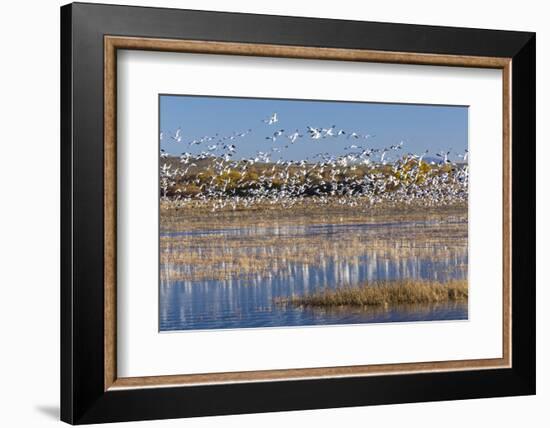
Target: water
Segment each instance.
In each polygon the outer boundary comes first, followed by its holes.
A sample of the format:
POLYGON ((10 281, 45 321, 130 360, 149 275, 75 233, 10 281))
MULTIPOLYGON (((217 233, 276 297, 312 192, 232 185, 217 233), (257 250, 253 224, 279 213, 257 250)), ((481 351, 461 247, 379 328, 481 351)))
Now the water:
MULTIPOLYGON (((197 255, 199 260, 216 255, 225 256, 218 268, 194 263, 163 263, 160 268, 160 331, 288 326, 467 319, 467 302, 456 302, 433 305, 404 305, 387 308, 308 308, 274 304, 274 298, 301 295, 343 286, 356 286, 366 281, 406 279, 416 279, 441 281, 466 278, 468 259, 466 238, 459 233, 447 239, 439 224, 427 222, 414 222, 366 224, 292 225, 265 227, 226 228, 180 232, 165 232, 161 235, 175 240, 171 245, 160 250, 167 253, 197 255), (240 265, 232 269, 232 263, 242 263, 243 259, 255 260, 254 266, 248 270, 240 265)), ((445 223, 445 227, 453 230, 453 223, 445 223)))

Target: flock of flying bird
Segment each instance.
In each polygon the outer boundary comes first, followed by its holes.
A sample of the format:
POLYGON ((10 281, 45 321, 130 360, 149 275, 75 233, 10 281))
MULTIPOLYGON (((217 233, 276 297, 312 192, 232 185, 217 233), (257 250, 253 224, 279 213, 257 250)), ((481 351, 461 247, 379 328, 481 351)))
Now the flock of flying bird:
MULTIPOLYGON (((223 136, 218 134, 188 141, 184 141, 181 129, 168 136, 169 140, 200 151, 193 154, 184 150, 179 156, 174 156, 161 149, 160 183, 161 199, 177 208, 189 203, 199 203, 209 207, 214 211, 219 209, 256 206, 260 204, 281 204, 287 208, 305 200, 323 204, 333 203, 355 207, 359 205, 369 206, 378 202, 420 203, 433 206, 468 201, 468 152, 457 155, 463 161, 454 163, 450 159, 451 150, 436 153, 437 159, 425 160, 428 150, 419 155, 403 152, 404 141, 382 149, 369 148, 363 143, 375 136, 337 128, 333 126, 326 128, 308 126, 302 132, 298 129, 287 134, 283 129, 277 129, 264 138, 274 145, 247 158, 234 159, 238 146, 238 140, 252 133, 252 129, 223 136), (319 140, 329 138, 346 140, 342 154, 317 153, 302 160, 283 160, 282 152, 294 144, 301 144, 301 140, 319 140)), ((280 122, 276 112, 262 121, 268 128, 280 122)), ((165 137, 162 131, 160 135, 161 145, 165 137)))

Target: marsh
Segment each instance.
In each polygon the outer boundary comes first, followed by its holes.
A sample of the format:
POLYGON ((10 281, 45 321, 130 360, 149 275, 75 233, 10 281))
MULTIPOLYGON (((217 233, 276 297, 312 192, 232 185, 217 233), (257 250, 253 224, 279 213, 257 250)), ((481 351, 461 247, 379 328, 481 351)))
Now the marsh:
POLYGON ((467 231, 467 211, 465 205, 441 208, 410 207, 364 211, 337 207, 311 207, 306 205, 292 209, 232 210, 212 212, 195 208, 172 210, 166 205, 163 210, 160 241, 160 327, 161 331, 202 329, 342 324, 372 322, 454 320, 468 319, 467 297, 434 301, 403 301, 396 304, 366 305, 305 305, 298 298, 340 290, 359 289, 366 286, 400 286, 400 281, 407 280, 411 284, 438 284, 443 288, 451 281, 466 283, 468 270, 467 231))

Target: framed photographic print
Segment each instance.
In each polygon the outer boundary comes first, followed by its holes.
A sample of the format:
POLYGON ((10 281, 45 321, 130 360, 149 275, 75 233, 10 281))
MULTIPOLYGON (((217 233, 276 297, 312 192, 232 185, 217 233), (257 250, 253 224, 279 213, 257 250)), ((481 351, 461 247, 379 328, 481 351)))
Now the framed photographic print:
POLYGON ((61 8, 62 193, 61 396, 62 420, 75 424, 535 394, 535 170, 535 37, 533 33, 75 3, 61 8))

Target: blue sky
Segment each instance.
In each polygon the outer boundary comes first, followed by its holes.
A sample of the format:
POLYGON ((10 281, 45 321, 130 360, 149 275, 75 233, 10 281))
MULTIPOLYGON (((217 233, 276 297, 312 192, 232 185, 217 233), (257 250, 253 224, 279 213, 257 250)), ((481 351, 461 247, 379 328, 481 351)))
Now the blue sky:
POLYGON ((190 141, 206 136, 229 136, 236 132, 253 130, 247 135, 231 142, 236 145, 235 159, 250 157, 260 151, 266 152, 272 147, 280 147, 281 151, 274 154, 273 159, 298 160, 305 159, 319 153, 338 155, 346 153, 345 147, 355 144, 367 148, 383 148, 404 141, 402 153, 422 153, 429 149, 429 156, 434 156, 436 152, 452 150, 451 159, 457 159, 457 153, 463 154, 468 144, 468 108, 463 106, 448 106, 318 101, 215 97, 160 95, 160 129, 163 133, 161 148, 169 153, 177 155, 183 152, 198 154, 214 142, 190 146, 190 141), (343 136, 313 140, 309 138, 306 129, 308 125, 312 127, 329 128, 334 124, 336 130, 343 129, 348 135, 352 132, 373 135, 368 139, 356 139, 343 136), (286 135, 297 130, 304 136, 291 145, 287 138, 279 138, 274 142, 265 138, 282 129, 286 135), (261 121, 270 117, 276 111, 279 121, 271 126, 261 121), (178 144, 169 137, 181 128, 182 141, 178 144))

